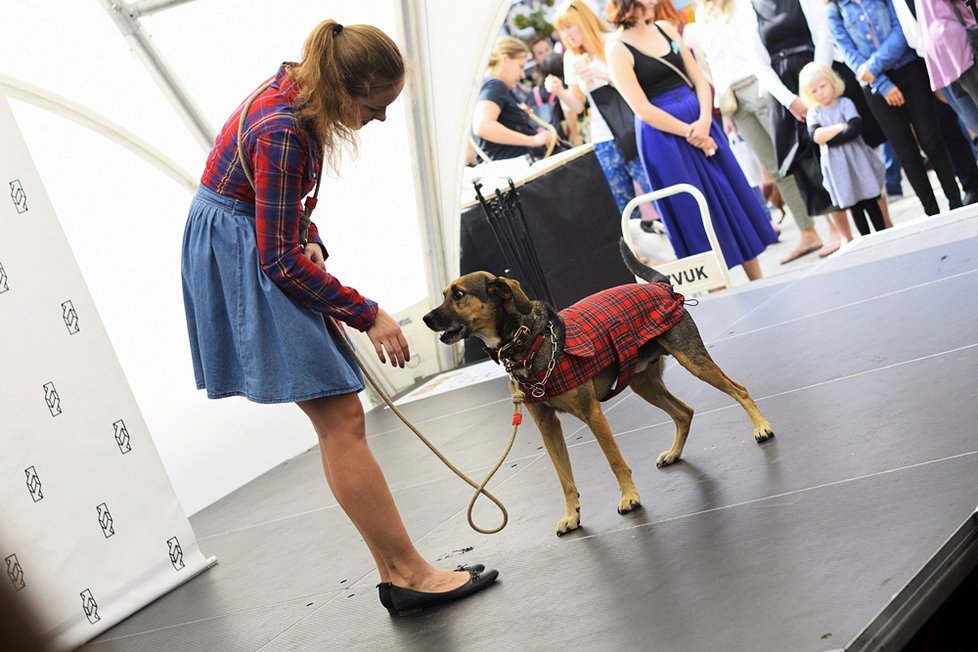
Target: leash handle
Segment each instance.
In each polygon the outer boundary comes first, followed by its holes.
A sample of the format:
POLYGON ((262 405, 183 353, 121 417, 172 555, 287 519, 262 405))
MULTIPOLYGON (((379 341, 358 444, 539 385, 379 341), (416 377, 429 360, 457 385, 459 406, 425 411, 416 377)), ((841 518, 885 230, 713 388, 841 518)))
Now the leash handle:
POLYGON ((514 445, 518 429, 522 419, 522 406, 524 394, 511 378, 510 385, 514 407, 513 428, 508 444, 497 462, 482 482, 478 484, 446 458, 414 425, 393 403, 370 372, 355 349, 350 343, 341 329, 331 317, 324 315, 325 321, 352 355, 361 369, 368 383, 390 409, 438 458, 446 466, 457 476, 476 490, 468 505, 467 514, 468 523, 472 529, 481 534, 497 534, 508 524, 508 512, 502 502, 485 488, 488 483, 502 465, 514 445), (480 495, 484 495, 496 505, 502 516, 501 523, 494 529, 481 528, 474 522, 473 515, 474 506, 480 495))

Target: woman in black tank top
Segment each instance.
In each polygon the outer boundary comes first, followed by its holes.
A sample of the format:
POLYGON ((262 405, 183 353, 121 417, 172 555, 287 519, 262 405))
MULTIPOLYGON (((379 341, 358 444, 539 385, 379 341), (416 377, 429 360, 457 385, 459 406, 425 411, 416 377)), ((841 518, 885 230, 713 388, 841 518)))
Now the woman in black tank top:
POLYGON ((682 58, 678 52, 679 48, 677 43, 671 40, 662 27, 656 23, 655 27, 671 46, 665 55, 660 58, 648 56, 630 44, 624 43, 632 54, 634 59, 633 67, 639 84, 646 96, 650 98, 685 84, 685 80, 675 72, 676 68, 684 70, 682 58))
MULTIPOLYGON (((667 23, 655 23, 652 19, 656 0, 609 0, 606 13, 609 20, 621 28, 618 39, 607 44, 606 55, 613 83, 635 113, 637 145, 651 185, 656 190, 686 182, 696 187, 705 195, 712 225, 727 267, 742 265, 749 279, 754 280, 763 276, 757 256, 777 238, 766 209, 760 203, 729 148, 721 127, 714 122, 712 89, 675 29, 667 23)), ((711 250, 711 246, 695 200, 688 193, 657 200, 657 206, 677 257, 681 258, 711 250)))

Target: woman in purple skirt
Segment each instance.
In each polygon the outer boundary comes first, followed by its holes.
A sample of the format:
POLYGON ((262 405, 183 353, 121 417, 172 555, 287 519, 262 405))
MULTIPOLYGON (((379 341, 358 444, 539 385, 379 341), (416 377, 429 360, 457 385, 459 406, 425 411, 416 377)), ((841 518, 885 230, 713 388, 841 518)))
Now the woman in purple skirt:
MULTIPOLYGON (((613 83, 636 114, 638 148, 652 187, 658 189, 681 183, 688 183, 698 188, 705 196, 714 229, 728 267, 742 265, 750 281, 761 278, 762 274, 757 255, 779 238, 770 223, 769 214, 756 197, 728 145, 722 129, 712 118, 713 99, 710 87, 676 30, 667 23, 656 23, 653 19, 656 0, 609 0, 606 11, 608 20, 621 28, 618 39, 609 43, 606 52, 613 83)), ((683 257, 707 251, 710 247, 695 200, 686 193, 657 201, 662 219, 677 257, 683 257)))

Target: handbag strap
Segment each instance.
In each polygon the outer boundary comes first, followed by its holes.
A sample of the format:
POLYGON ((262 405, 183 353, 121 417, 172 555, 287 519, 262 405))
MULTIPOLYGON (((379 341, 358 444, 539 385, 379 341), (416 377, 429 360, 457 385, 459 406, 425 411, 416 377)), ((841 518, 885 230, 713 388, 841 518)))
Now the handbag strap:
MULTIPOLYGON (((274 78, 270 78, 252 93, 243 104, 239 118, 237 133, 237 151, 242 170, 253 190, 257 192, 252 170, 245 154, 243 142, 245 119, 252 104, 259 95, 272 86, 274 78)), ((319 191, 323 174, 324 152, 321 152, 319 161, 320 169, 312 196, 306 197, 303 206, 303 213, 300 218, 299 241, 300 246, 305 247, 308 241, 308 233, 311 222, 311 215, 317 204, 319 191)))
MULTIPOLYGON (((693 88, 693 84, 685 73, 681 69, 662 57, 655 55, 649 54, 623 41, 620 41, 626 46, 635 50, 644 56, 655 60, 674 71, 686 84, 688 87, 693 88)), ((673 43, 672 39, 670 38, 663 32, 671 44, 673 43)))

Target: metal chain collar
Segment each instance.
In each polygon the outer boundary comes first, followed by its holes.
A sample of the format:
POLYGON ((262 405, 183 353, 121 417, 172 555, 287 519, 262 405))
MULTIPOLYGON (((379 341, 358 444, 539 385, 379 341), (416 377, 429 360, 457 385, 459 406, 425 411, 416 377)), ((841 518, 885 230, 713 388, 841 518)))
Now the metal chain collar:
POLYGON ((551 357, 547 366, 543 379, 535 383, 525 383, 521 380, 517 379, 519 385, 527 389, 534 398, 541 398, 545 396, 545 385, 550 377, 555 366, 556 360, 557 340, 552 321, 548 321, 551 343, 551 357))

